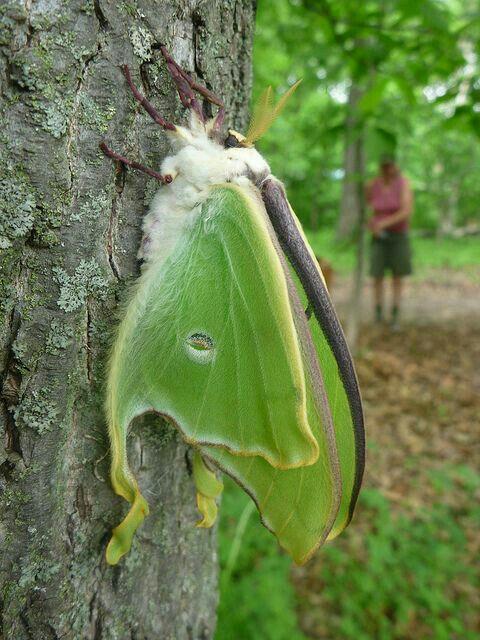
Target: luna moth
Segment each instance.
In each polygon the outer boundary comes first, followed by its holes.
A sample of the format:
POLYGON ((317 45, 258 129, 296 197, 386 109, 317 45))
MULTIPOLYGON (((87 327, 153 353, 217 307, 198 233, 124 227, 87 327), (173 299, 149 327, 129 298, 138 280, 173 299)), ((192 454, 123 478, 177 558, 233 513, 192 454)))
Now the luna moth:
POLYGON ((126 443, 129 425, 139 415, 153 411, 175 427, 194 450, 193 471, 201 527, 211 527, 217 517, 217 500, 222 490, 219 470, 231 476, 254 500, 263 522, 297 563, 305 563, 322 543, 337 536, 350 522, 360 488, 364 465, 364 433, 361 400, 353 362, 317 262, 282 186, 253 145, 275 120, 295 85, 274 106, 270 87, 261 97, 245 137, 232 129, 223 134, 225 111, 222 101, 186 73, 162 45, 161 50, 183 105, 190 111, 189 127, 167 122, 133 84, 128 66, 122 68, 133 95, 170 139, 174 153, 164 159, 160 173, 116 153, 103 143, 99 146, 111 159, 151 175, 161 183, 143 225, 143 238, 138 256, 144 263, 117 331, 109 365, 105 406, 111 447, 111 479, 114 490, 132 505, 124 520, 114 529, 106 553, 107 562, 114 565, 130 548, 134 533, 150 510, 128 465, 126 443), (215 116, 208 119, 195 93, 219 108, 215 116))

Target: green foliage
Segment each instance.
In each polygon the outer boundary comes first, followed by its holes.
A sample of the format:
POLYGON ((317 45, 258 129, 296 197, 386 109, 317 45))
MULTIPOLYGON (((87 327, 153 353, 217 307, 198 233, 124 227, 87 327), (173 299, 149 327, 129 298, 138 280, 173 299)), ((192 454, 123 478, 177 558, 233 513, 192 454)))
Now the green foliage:
POLYGON ((435 238, 413 237, 413 249, 415 253, 415 264, 420 272, 425 268, 436 268, 434 267, 459 269, 480 264, 479 240, 478 236, 472 236, 459 239, 444 237, 446 238, 435 238))
POLYGON ((439 499, 428 509, 417 514, 401 514, 378 489, 364 489, 361 493, 357 519, 343 536, 320 551, 317 561, 318 584, 309 584, 309 595, 313 594, 316 606, 309 602, 297 601, 289 580, 290 562, 259 523, 256 513, 249 519, 231 575, 226 571, 241 517, 248 500, 230 480, 225 483, 225 496, 222 503, 220 527, 221 593, 216 640, 302 639, 296 620, 296 609, 318 618, 322 637, 361 640, 398 640, 414 636, 444 640, 456 637, 472 640, 476 637, 467 621, 474 615, 471 594, 479 580, 477 567, 468 560, 466 527, 476 530, 480 524, 480 511, 474 497, 480 485, 480 475, 469 466, 452 466, 432 473, 432 483, 439 499), (442 497, 455 481, 460 483, 470 505, 470 511, 457 511, 443 502, 442 497))
MULTIPOLYGON (((444 640, 454 637, 474 639, 475 635, 463 620, 474 612, 468 593, 468 586, 473 587, 478 579, 477 569, 465 561, 464 551, 467 541, 462 523, 453 509, 438 502, 427 511, 416 516, 394 515, 389 501, 377 490, 365 489, 362 494, 361 512, 363 521, 369 521, 369 530, 363 537, 360 545, 357 536, 348 538, 339 545, 330 545, 324 554, 319 570, 319 579, 324 585, 325 608, 331 614, 330 637, 360 640, 389 640, 411 637, 413 628, 418 635, 418 626, 425 630, 423 637, 444 640)), ((480 510, 476 507, 472 491, 471 501, 472 507, 468 517, 474 526, 479 524, 480 510)), ((448 470, 442 477, 447 478, 448 470)))
POLYGON ((280 552, 275 540, 267 530, 260 525, 257 511, 251 512, 243 537, 238 539, 239 523, 251 500, 227 477, 220 512, 220 559, 222 570, 220 585, 220 600, 216 640, 304 640, 303 634, 298 630, 297 619, 295 611, 296 600, 293 588, 288 579, 291 563, 287 556, 280 552), (238 555, 231 553, 236 546, 235 541, 239 542, 238 555))
POLYGON ((272 169, 286 184, 292 205, 305 225, 312 228, 335 226, 339 211, 344 161, 343 151, 349 92, 353 82, 362 95, 354 110, 355 119, 364 128, 367 174, 371 177, 376 170, 379 154, 396 150, 400 165, 412 182, 416 198, 413 226, 436 229, 447 221, 453 227, 479 221, 480 151, 478 136, 480 132, 478 70, 480 19, 474 3, 405 0, 401 2, 372 0, 364 3, 334 0, 266 0, 259 4, 254 52, 254 101, 269 83, 280 92, 300 76, 303 83, 271 130, 258 145, 271 164, 272 169))

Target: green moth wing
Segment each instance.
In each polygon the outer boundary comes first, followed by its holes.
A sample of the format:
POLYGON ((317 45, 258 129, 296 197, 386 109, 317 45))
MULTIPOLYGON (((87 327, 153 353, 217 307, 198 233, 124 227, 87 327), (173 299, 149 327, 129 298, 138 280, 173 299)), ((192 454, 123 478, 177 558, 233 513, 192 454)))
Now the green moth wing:
POLYGON ((327 538, 334 525, 340 503, 342 492, 341 478, 332 420, 320 373, 311 359, 311 347, 308 343, 308 334, 299 327, 301 316, 297 316, 295 323, 302 352, 307 390, 307 411, 312 431, 319 444, 319 457, 314 464, 294 469, 282 470, 276 469, 258 457, 242 458, 221 450, 202 446, 202 454, 235 479, 255 501, 263 523, 277 538, 280 544, 294 559, 298 564, 303 564, 327 538))
POLYGON ((126 552, 133 522, 140 524, 147 508, 129 471, 126 456, 126 436, 130 422, 141 413, 156 411, 177 426, 188 443, 228 451, 236 457, 259 457, 273 468, 286 469, 313 464, 319 457, 319 439, 312 433, 307 410, 307 387, 301 350, 293 321, 289 294, 280 257, 272 244, 268 221, 261 201, 252 189, 250 193, 234 185, 214 186, 199 211, 193 213, 185 223, 174 250, 161 264, 152 264, 139 280, 120 327, 110 364, 106 405, 112 446, 112 482, 116 491, 133 504, 133 511, 115 531, 106 555, 113 564, 126 552))
MULTIPOLYGON (((318 414, 311 372, 307 379, 307 389, 309 420, 312 430, 320 445, 320 454, 316 463, 301 468, 279 471, 258 457, 246 459, 233 456, 227 452, 202 446, 202 453, 235 479, 255 501, 263 523, 277 538, 280 545, 300 564, 305 563, 323 542, 333 538, 343 530, 349 521, 356 465, 355 441, 348 399, 338 371, 338 365, 325 337, 314 318, 309 318, 308 327, 316 351, 335 434, 335 446, 332 452, 322 427, 323 416, 318 414)), ((300 286, 292 273, 298 295, 304 298, 300 286)), ((298 327, 299 339, 303 342, 303 327, 298 327)), ((303 352, 310 355, 310 350, 305 348, 303 352)), ((304 368, 308 373, 308 363, 304 368)))
POLYGON ((317 356, 320 362, 334 423, 342 481, 342 497, 336 521, 327 539, 335 538, 350 522, 360 490, 365 464, 365 439, 362 403, 354 365, 341 327, 330 299, 319 265, 304 235, 302 228, 287 199, 282 184, 272 176, 262 183, 262 197, 277 238, 287 258, 296 283, 296 290, 307 306, 310 333, 315 344, 317 356))
MULTIPOLYGON (((319 443, 320 454, 315 464, 296 469, 278 471, 258 458, 244 460, 228 453, 203 446, 202 453, 235 479, 251 496, 258 508, 263 524, 275 534, 281 546, 287 550, 297 563, 303 564, 325 540, 332 539, 342 531, 349 522, 356 497, 355 476, 363 467, 363 456, 357 452, 357 441, 361 435, 356 434, 356 428, 364 427, 361 423, 354 425, 354 418, 335 352, 315 316, 305 314, 304 309, 311 303, 291 263, 282 258, 285 279, 288 285, 294 323, 303 358, 307 389, 307 403, 310 426, 319 443), (330 416, 334 431, 334 444, 329 443, 327 424, 330 416), (319 393, 314 384, 319 380, 322 388, 319 393)), ((306 249, 314 256, 292 211, 291 215, 306 249)), ((277 238, 272 229, 272 242, 281 256, 277 238)), ((318 279, 323 282, 320 269, 316 266, 318 279)))
MULTIPOLYGON (((142 275, 121 327, 111 362, 107 405, 113 450, 112 479, 115 490, 134 505, 125 519, 114 531, 106 556, 113 565, 129 548, 133 534, 149 509, 127 467, 125 443, 128 426, 134 417, 149 410, 162 414, 180 429, 185 440, 197 447, 203 454, 195 453, 194 466, 198 507, 203 516, 198 526, 211 526, 217 514, 215 500, 222 488, 201 456, 231 475, 253 497, 265 525, 299 564, 305 562, 322 542, 339 534, 351 519, 363 467, 360 427, 361 418, 352 411, 351 388, 331 335, 313 314, 309 319, 303 309, 312 302, 292 259, 286 260, 264 206, 252 187, 215 185, 200 211, 187 221, 171 256, 142 275)), ((307 253, 314 256, 286 199, 290 219, 307 253)), ((313 278, 323 281, 317 266, 313 278)))

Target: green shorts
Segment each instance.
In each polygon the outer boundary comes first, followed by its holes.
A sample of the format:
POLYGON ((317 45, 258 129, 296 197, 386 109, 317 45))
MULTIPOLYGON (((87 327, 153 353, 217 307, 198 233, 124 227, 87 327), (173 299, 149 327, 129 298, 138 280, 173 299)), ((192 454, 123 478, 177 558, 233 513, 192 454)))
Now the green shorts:
POLYGON ((411 250, 409 237, 407 233, 402 233, 386 232, 385 236, 380 238, 373 237, 371 242, 370 263, 370 275, 375 278, 379 278, 383 276, 386 271, 391 271, 393 276, 406 276, 412 274, 411 250))

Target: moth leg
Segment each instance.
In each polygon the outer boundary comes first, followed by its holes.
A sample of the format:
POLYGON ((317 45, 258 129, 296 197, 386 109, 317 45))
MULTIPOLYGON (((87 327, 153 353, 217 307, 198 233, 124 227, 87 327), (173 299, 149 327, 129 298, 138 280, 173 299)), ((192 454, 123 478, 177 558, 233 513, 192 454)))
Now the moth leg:
POLYGON ((167 121, 162 117, 148 100, 140 92, 132 81, 128 65, 123 65, 122 70, 129 86, 134 96, 155 122, 164 128, 164 129, 173 131, 176 130, 175 125, 167 121))
POLYGON ((215 131, 219 131, 222 127, 224 121, 225 113, 225 108, 221 107, 218 111, 214 119, 213 118, 212 129, 215 131))
POLYGON ((147 167, 118 154, 112 150, 107 146, 105 142, 101 142, 99 146, 103 153, 108 157, 123 164, 124 165, 129 166, 146 174, 154 178, 163 184, 171 182, 171 179, 147 167))
POLYGON ((205 87, 198 83, 177 64, 163 44, 160 48, 166 61, 168 69, 176 85, 179 96, 182 103, 185 107, 193 110, 199 117, 202 123, 205 119, 203 109, 196 98, 194 92, 196 91, 211 103, 220 107, 220 115, 218 128, 220 127, 224 114, 224 104, 215 94, 205 87))
POLYGON ((171 58, 166 58, 168 70, 176 86, 178 94, 183 106, 188 109, 193 110, 202 124, 205 120, 205 119, 202 107, 196 98, 194 92, 185 76, 186 75, 171 58))
POLYGON ((130 550, 134 534, 138 527, 149 513, 148 504, 140 492, 137 482, 130 471, 128 465, 126 449, 126 436, 127 430, 126 426, 118 426, 110 423, 111 457, 111 480, 114 491, 132 505, 126 516, 120 524, 113 529, 111 538, 107 547, 106 554, 107 564, 116 565, 122 556, 130 550))
POLYGON ((208 468, 200 453, 195 449, 193 459, 193 474, 197 492, 197 505, 198 509, 202 515, 202 519, 197 522, 197 527, 206 528, 210 528, 215 522, 218 510, 215 499, 219 497, 223 489, 223 483, 217 479, 214 472, 208 468))

